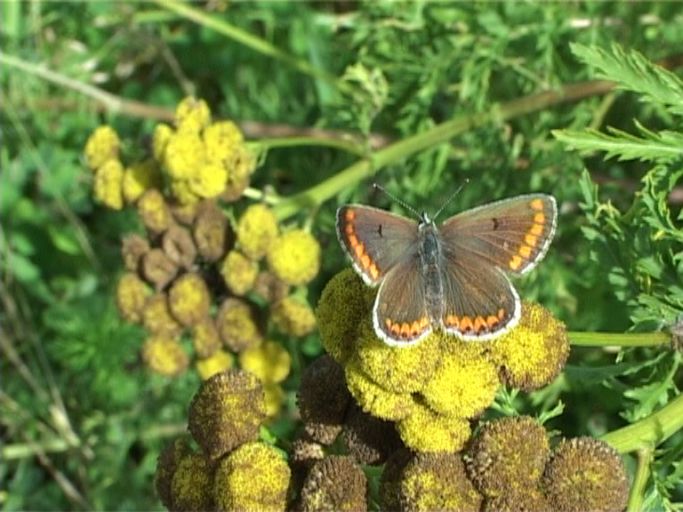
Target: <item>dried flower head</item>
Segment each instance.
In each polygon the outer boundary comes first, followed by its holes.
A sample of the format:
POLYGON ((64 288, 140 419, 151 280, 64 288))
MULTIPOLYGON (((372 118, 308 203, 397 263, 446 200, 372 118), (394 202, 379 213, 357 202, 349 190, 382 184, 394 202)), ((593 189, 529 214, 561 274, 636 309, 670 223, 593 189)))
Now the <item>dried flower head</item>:
POLYGON ((172 314, 179 322, 185 326, 192 326, 202 321, 208 316, 211 300, 209 292, 205 282, 197 273, 190 272, 183 275, 175 281, 169 291, 169 306, 172 314))
POLYGON ((85 146, 85 157, 87 166, 94 171, 102 166, 107 160, 118 159, 119 154, 120 142, 118 135, 114 129, 107 125, 103 125, 95 129, 88 139, 85 146))
POLYGON ((142 350, 142 358, 146 365, 153 371, 162 375, 170 377, 179 375, 185 371, 189 363, 189 358, 182 346, 177 340, 159 335, 155 335, 148 338, 144 343, 142 350))
POLYGON ((275 326, 285 334, 300 337, 304 336, 312 332, 315 327, 316 318, 314 312, 307 302, 294 296, 288 296, 274 304, 271 310, 271 318, 275 326))
POLYGON ((192 338, 193 346, 197 355, 202 358, 207 358, 216 352, 221 346, 221 340, 214 320, 208 316, 203 319, 192 326, 192 338))
POLYGON ((148 189, 139 199, 137 205, 139 215, 146 228, 151 232, 156 234, 161 233, 170 227, 173 221, 169 208, 163 196, 159 190, 155 189, 148 189))
POLYGON ((273 274, 267 271, 261 271, 258 275, 254 284, 253 289, 254 293, 263 299, 266 303, 274 303, 285 297, 289 294, 289 285, 280 280, 273 274))
POLYGON ((268 248, 267 259, 270 270, 281 280, 293 286, 304 285, 311 281, 319 273, 321 252, 319 242, 309 233, 301 229, 296 229, 286 232, 277 237, 268 248))
POLYGON ((182 332, 182 327, 171 314, 166 295, 161 292, 151 296, 147 299, 143 313, 143 324, 147 331, 153 334, 157 334, 175 338, 182 332))
POLYGON ((154 483, 158 496, 165 507, 169 509, 173 508, 171 485, 172 479, 180 461, 186 456, 192 453, 188 439, 183 437, 176 439, 165 447, 158 457, 154 483))
POLYGON ((198 454, 188 454, 179 461, 177 468, 172 477, 171 486, 172 505, 171 510, 183 511, 188 510, 209 510, 213 508, 213 464, 202 455, 198 454))
POLYGON ((628 500, 629 484, 623 461, 617 452, 605 442, 587 437, 581 437, 563 441, 555 448, 549 461, 546 466, 542 481, 542 487, 549 502, 553 505, 553 509, 562 512, 582 510, 621 511, 625 509, 628 500))
POLYGON ((218 312, 216 319, 216 323, 221 337, 226 346, 235 352, 239 352, 248 348, 256 346, 262 341, 262 336, 256 324, 252 309, 248 303, 236 298, 228 298, 222 304, 218 312))
POLYGON ((367 510, 367 481, 362 469, 351 457, 332 455, 314 463, 304 483, 301 493, 301 510, 304 512, 325 510, 334 511, 340 510, 349 511, 367 510))
POLYGON ((122 257, 126 270, 132 272, 136 272, 140 271, 143 256, 150 250, 149 242, 144 238, 135 234, 124 236, 122 243, 122 257))
POLYGON ((145 280, 154 286, 157 291, 166 287, 175 277, 178 271, 178 266, 167 256, 163 250, 158 248, 152 249, 145 254, 142 259, 142 267, 141 272, 145 280))
POLYGON ((253 510, 278 512, 285 510, 287 494, 290 478, 290 469, 278 450, 272 446, 259 442, 253 442, 242 445, 220 461, 216 471, 214 491, 215 500, 218 511, 241 511, 253 510))
POLYGON ((230 246, 231 240, 231 235, 229 225, 226 217, 217 205, 212 202, 204 202, 198 210, 193 229, 193 236, 200 255, 208 262, 213 262, 217 261, 223 257, 230 246))
POLYGON ((354 403, 348 410, 344 423, 342 434, 342 438, 348 449, 349 453, 358 463, 368 465, 376 465, 384 463, 389 455, 403 446, 395 427, 394 423, 376 418, 364 412, 354 403))
POLYGON ((251 290, 255 283, 258 273, 258 263, 248 258, 237 250, 231 250, 227 255, 223 261, 220 271, 229 290, 235 295, 242 296, 251 290))

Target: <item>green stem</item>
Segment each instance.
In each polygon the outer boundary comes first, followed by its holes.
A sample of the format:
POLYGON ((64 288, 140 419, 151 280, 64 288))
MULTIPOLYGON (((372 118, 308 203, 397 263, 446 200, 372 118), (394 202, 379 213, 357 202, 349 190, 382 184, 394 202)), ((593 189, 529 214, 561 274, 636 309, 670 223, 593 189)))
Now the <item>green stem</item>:
POLYGON ((565 102, 572 101, 596 94, 603 94, 611 90, 615 84, 605 81, 593 81, 566 86, 558 91, 548 91, 527 96, 492 108, 489 112, 463 115, 438 125, 426 131, 398 141, 355 163, 324 181, 302 192, 282 201, 274 210, 280 221, 296 214, 300 209, 318 205, 334 196, 345 188, 373 175, 378 168, 394 163, 418 152, 448 141, 452 138, 468 130, 493 122, 501 122, 550 107, 565 102))
POLYGON ((659 332, 639 333, 617 333, 595 332, 569 332, 570 343, 575 346, 583 346, 602 347, 606 346, 639 347, 665 345, 671 343, 671 335, 665 332, 659 332))
POLYGON ((683 427, 683 394, 678 396, 659 410, 647 417, 632 424, 603 435, 601 439, 611 445, 619 452, 623 454, 640 449, 646 449, 651 446, 656 446, 663 442, 683 427))
POLYGON ((75 447, 62 438, 53 438, 55 439, 46 440, 39 443, 37 442, 21 443, 6 445, 0 451, 0 456, 3 460, 20 459, 35 457, 37 453, 63 452, 75 447))
POLYGON ((303 60, 294 57, 266 41, 213 16, 207 14, 178 0, 152 0, 165 9, 181 15, 201 25, 211 29, 233 40, 262 54, 280 61, 303 73, 331 84, 339 90, 350 94, 354 94, 354 87, 321 69, 315 67, 303 60))
POLYGON ((644 493, 650 473, 650 465, 652 461, 653 451, 652 446, 638 450, 637 455, 637 466, 632 485, 630 491, 627 512, 638 512, 643 510, 644 493))

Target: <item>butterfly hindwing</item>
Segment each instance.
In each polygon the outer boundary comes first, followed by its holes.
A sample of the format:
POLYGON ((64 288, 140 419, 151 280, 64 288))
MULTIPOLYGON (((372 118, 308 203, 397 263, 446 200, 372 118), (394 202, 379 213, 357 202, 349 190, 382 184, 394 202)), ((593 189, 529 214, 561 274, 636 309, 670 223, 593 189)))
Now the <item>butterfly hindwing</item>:
POLYGON ((520 275, 532 269, 545 255, 555 231, 557 208, 555 200, 552 196, 541 194, 530 194, 496 202, 469 210, 456 215, 444 222, 440 228, 445 253, 457 254, 460 259, 484 261, 509 273, 520 275))
POLYGON ((353 261, 354 266, 367 284, 377 285, 388 272, 392 268, 412 251, 416 251, 417 239, 417 226, 416 222, 393 214, 386 211, 360 205, 346 205, 337 210, 337 231, 340 242, 353 261))

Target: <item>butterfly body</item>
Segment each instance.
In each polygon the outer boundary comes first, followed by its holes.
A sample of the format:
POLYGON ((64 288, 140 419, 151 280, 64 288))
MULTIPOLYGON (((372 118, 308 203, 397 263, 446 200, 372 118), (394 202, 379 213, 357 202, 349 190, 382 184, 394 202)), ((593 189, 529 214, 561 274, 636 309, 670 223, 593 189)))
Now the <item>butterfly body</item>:
POLYGON ((417 222, 382 210, 361 205, 342 206, 337 212, 337 229, 340 242, 351 258, 355 269, 367 284, 380 287, 373 308, 373 325, 378 336, 390 345, 404 346, 418 342, 437 328, 466 340, 485 340, 497 337, 516 325, 521 313, 519 296, 505 274, 519 275, 528 272, 544 255, 555 231, 556 207, 554 197, 542 194, 532 194, 495 202, 457 214, 438 226, 424 213, 417 222))

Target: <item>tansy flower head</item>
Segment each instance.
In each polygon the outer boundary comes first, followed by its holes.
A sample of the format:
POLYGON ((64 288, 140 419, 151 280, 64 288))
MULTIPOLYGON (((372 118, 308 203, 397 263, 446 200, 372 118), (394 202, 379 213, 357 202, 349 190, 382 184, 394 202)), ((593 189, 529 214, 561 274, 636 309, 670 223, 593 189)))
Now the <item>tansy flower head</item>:
POLYGON ((256 156, 243 144, 235 147, 231 156, 225 161, 225 165, 228 170, 228 180, 225 189, 221 195, 221 199, 227 202, 232 202, 238 200, 249 185, 250 177, 256 166, 256 156))
POLYGON ((207 104, 204 100, 191 97, 186 97, 177 105, 175 113, 175 121, 176 127, 179 131, 197 133, 211 123, 211 113, 207 104))
POLYGON ((345 511, 352 511, 367 510, 367 480, 360 466, 354 462, 352 458, 346 456, 332 455, 314 463, 304 483, 301 493, 301 511, 308 512, 324 510, 345 511))
POLYGON ((171 314, 169 308, 166 294, 158 293, 147 298, 143 312, 143 324, 146 330, 150 333, 164 335, 168 337, 177 337, 182 332, 182 327, 171 314))
POLYGON ((171 201, 169 204, 173 219, 179 224, 191 228, 201 208, 205 206, 207 203, 211 203, 211 200, 205 200, 207 201, 197 202, 190 204, 182 204, 176 201, 171 201))
POLYGON ((199 390, 194 397, 190 406, 188 428, 192 436, 210 458, 214 460, 231 451, 241 444, 258 439, 259 428, 265 417, 262 386, 254 375, 238 370, 231 370, 216 375, 203 382, 199 390))
POLYGON ((280 384, 271 382, 265 382, 263 385, 264 393, 264 397, 266 413, 269 417, 273 417, 277 415, 286 397, 284 390, 280 384))
POLYGON ((380 502, 382 510, 401 510, 400 505, 400 492, 402 473, 407 464, 412 460, 413 456, 412 452, 406 448, 400 448, 392 453, 387 460, 384 466, 380 480, 379 491, 380 502))
POLYGON ((146 301, 150 291, 146 284, 134 273, 126 273, 119 280, 116 293, 118 310, 122 318, 129 322, 136 323, 141 322, 146 301))
POLYGON ((178 438, 164 448, 158 457, 154 483, 158 495, 163 505, 170 510, 173 506, 171 488, 172 479, 180 461, 186 456, 192 453, 188 440, 185 438, 178 438))
POLYGON ((173 262, 180 267, 188 269, 194 264, 197 252, 194 242, 190 233, 187 229, 173 224, 169 229, 165 231, 162 237, 161 245, 164 252, 169 258, 173 262))
POLYGON ((480 491, 488 497, 492 498, 507 494, 521 494, 537 486, 549 455, 549 445, 545 430, 537 421, 527 416, 503 418, 484 424, 468 450, 467 465, 470 476, 480 491))
POLYGON ((153 285, 157 291, 166 287, 166 285, 172 281, 178 272, 178 266, 165 253, 162 249, 152 249, 146 253, 142 259, 142 267, 141 272, 146 281, 153 285))
POLYGON ((217 261, 223 257, 232 241, 229 225, 226 217, 217 205, 213 202, 204 202, 198 210, 194 223, 193 232, 193 236, 200 255, 208 262, 213 262, 217 261))
POLYGON ((155 125, 152 137, 152 152, 154 159, 158 162, 164 162, 165 154, 166 147, 170 139, 174 132, 172 128, 169 125, 162 123, 155 125))
POLYGON ((261 271, 256 278, 253 288, 254 293, 268 303, 273 303, 282 299, 288 295, 290 287, 270 272, 266 271, 261 271))
POLYGON ((142 349, 142 358, 145 363, 152 371, 168 377, 176 376, 184 372, 189 363, 189 359, 182 346, 177 340, 158 335, 147 338, 142 349))
POLYGON ((265 204, 253 204, 247 208, 238 221, 236 231, 237 241, 243 253, 254 260, 260 259, 267 251, 277 236, 278 230, 277 219, 271 210, 265 204))
POLYGON ((230 121, 218 121, 205 128, 202 134, 206 149, 207 158, 218 165, 225 166, 231 163, 237 147, 243 144, 243 136, 237 125, 230 121))
POLYGON ((144 238, 138 235, 134 234, 123 237, 121 251, 125 269, 131 272, 138 272, 141 267, 141 262, 143 257, 150 249, 149 242, 144 238))
POLYGON ((279 330, 286 334, 298 337, 304 336, 310 333, 315 327, 315 315, 311 307, 303 300, 291 296, 283 299, 274 304, 271 310, 271 318, 273 322, 279 330))
POLYGON ((281 280, 294 286, 307 284, 317 275, 320 267, 320 246, 317 240, 309 233, 300 229, 295 229, 279 235, 268 248, 267 259, 270 270, 281 280))
POLYGON ((290 453, 291 457, 291 462, 294 469, 299 471, 310 469, 315 462, 324 458, 325 456, 325 451, 323 446, 304 433, 304 434, 293 441, 291 447, 290 453))
POLYGON ((478 512, 482 501, 481 497, 467 477, 460 453, 434 454, 418 453, 405 466, 400 477, 399 494, 399 500, 402 510, 421 511, 467 511, 478 512))
POLYGON ((537 304, 524 302, 522 306, 522 316, 518 326, 490 343, 491 356, 501 367, 506 383, 510 386, 529 391, 540 388, 552 382, 563 368, 569 353, 569 343, 564 324, 553 317, 548 310, 537 304))
POLYGON ((218 312, 216 319, 216 323, 221 337, 226 346, 235 352, 239 352, 248 348, 256 346, 262 341, 262 336, 256 324, 252 309, 248 303, 236 298, 228 298, 222 304, 218 312))
POLYGON ((312 439, 323 444, 332 444, 341 430, 348 406, 351 402, 351 398, 345 384, 343 370, 331 357, 326 355, 318 358, 304 372, 298 394, 298 403, 300 412, 306 431, 312 439))
POLYGON ((99 168, 107 161, 113 159, 117 159, 119 155, 120 141, 118 135, 110 126, 104 125, 95 129, 88 139, 85 146, 85 155, 87 166, 93 171, 99 168))
POLYGON ((542 481, 542 487, 549 502, 553 505, 553 509, 562 512, 581 510, 598 510, 621 511, 625 509, 628 500, 629 484, 623 462, 618 453, 605 442, 586 437, 563 440, 554 450, 550 460, 546 466, 542 481))
POLYGON ((257 346, 246 349, 239 354, 240 367, 250 372, 258 377, 262 382, 277 383, 281 382, 288 376, 291 366, 291 358, 288 351, 283 348, 281 344, 273 341, 266 341, 257 346))
POLYGON ((173 475, 171 485, 172 506, 170 510, 210 510, 213 506, 213 464, 201 454, 189 454, 181 459, 173 475))
POLYGON ((256 280, 258 273, 258 263, 246 257, 240 252, 236 250, 231 250, 227 255, 223 261, 220 271, 223 278, 229 290, 236 295, 243 296, 252 289, 256 280))
POLYGON ((172 180, 187 180, 193 177, 197 169, 206 162, 205 148, 202 139, 198 133, 188 132, 175 132, 171 134, 166 143, 163 162, 165 170, 172 180))
POLYGON ((356 356, 346 363, 345 374, 347 386, 353 397, 363 410, 379 418, 394 421, 403 419, 411 414, 415 405, 415 400, 410 392, 398 393, 389 391, 375 382, 361 369, 356 356))
POLYGON ((191 205, 200 202, 202 198, 194 193, 189 179, 175 179, 170 182, 170 191, 173 198, 177 203, 184 205, 191 205))
POLYGON ((351 269, 346 269, 336 275, 328 282, 323 291, 316 310, 321 340, 325 349, 337 362, 344 364, 354 352, 359 327, 362 317, 369 311, 368 296, 368 289, 358 275, 351 269))
POLYGON ((123 167, 120 161, 116 159, 108 159, 96 170, 93 188, 93 193, 96 200, 109 208, 116 210, 120 210, 123 206, 123 194, 122 189, 124 172, 123 167))
POLYGON ((175 281, 169 291, 169 305, 172 315, 182 324, 186 326, 191 326, 201 321, 208 316, 211 299, 208 289, 204 280, 196 273, 190 272, 182 276, 175 281))
POLYGON ((199 357, 206 358, 215 353, 221 346, 221 342, 219 334, 213 319, 208 316, 203 319, 192 326, 192 340, 195 351, 199 357))
POLYGON ((170 211, 161 192, 156 189, 149 189, 139 199, 137 205, 139 215, 145 227, 153 233, 161 233, 170 227, 173 221, 170 211))
POLYGON ((228 176, 227 170, 222 166, 213 163, 207 162, 197 168, 193 175, 188 180, 191 191, 200 198, 213 198, 219 195, 225 188, 228 176))
POLYGON ((160 171, 156 162, 152 159, 148 159, 132 165, 127 168, 124 173, 122 186, 123 196, 127 203, 134 203, 147 190, 153 188, 160 188, 162 184, 160 171))
POLYGON ((398 422, 397 428, 401 438, 408 448, 421 452, 453 452, 461 450, 469 438, 471 433, 469 422, 465 418, 447 416, 438 414, 426 406, 419 403, 415 403, 409 415, 398 422))
POLYGON ((215 474, 214 494, 217 507, 219 511, 242 511, 255 510, 269 512, 285 511, 287 494, 290 478, 290 471, 288 465, 278 451, 272 446, 258 442, 253 442, 241 446, 220 461, 215 474))
POLYGON ((511 491, 505 494, 492 498, 486 498, 480 512, 552 512, 556 509, 551 506, 543 493, 537 487, 531 487, 523 490, 520 494, 518 491, 511 491))
POLYGON ((196 368, 202 380, 206 380, 217 374, 227 371, 233 366, 233 355, 220 349, 214 352, 209 356, 205 358, 197 360, 196 364, 196 368))
POLYGON ((349 408, 344 423, 342 434, 342 438, 348 449, 349 453, 358 463, 368 465, 376 465, 384 463, 388 456, 403 446, 393 423, 376 418, 364 412, 354 404, 349 408))

